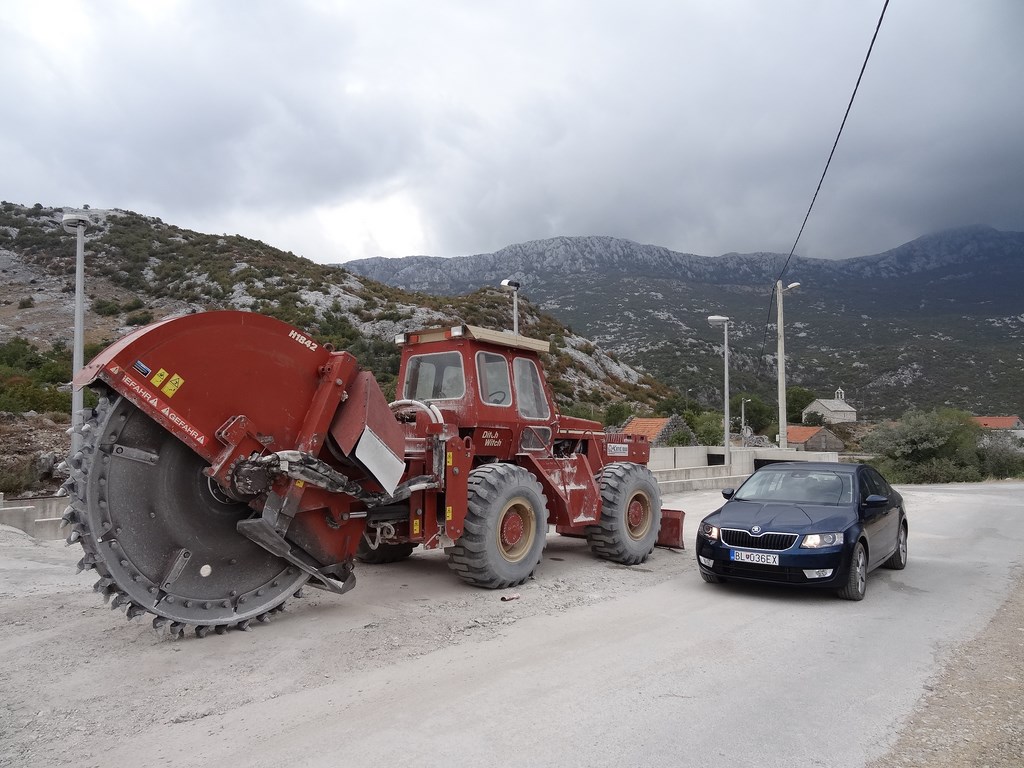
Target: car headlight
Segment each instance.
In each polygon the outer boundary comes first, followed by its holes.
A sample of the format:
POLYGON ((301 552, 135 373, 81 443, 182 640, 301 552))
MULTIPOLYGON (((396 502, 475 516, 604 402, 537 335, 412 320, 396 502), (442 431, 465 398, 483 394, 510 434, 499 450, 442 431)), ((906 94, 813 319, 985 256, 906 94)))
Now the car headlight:
POLYGON ((837 533, 829 533, 811 534, 805 535, 801 544, 801 548, 821 548, 842 545, 844 541, 844 535, 841 531, 837 533))
POLYGON ((719 540, 719 528, 707 523, 702 523, 701 532, 706 538, 713 540, 719 540))

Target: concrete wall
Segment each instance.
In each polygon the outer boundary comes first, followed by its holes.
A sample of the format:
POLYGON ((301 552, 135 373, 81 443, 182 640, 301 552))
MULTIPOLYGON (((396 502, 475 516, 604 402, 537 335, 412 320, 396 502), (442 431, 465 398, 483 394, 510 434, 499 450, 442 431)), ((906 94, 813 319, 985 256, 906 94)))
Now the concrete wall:
POLYGON ((689 446, 687 447, 652 447, 649 467, 653 470, 683 468, 687 467, 708 466, 707 458, 709 449, 707 446, 689 446))
MULTIPOLYGON (((838 453, 833 451, 817 452, 792 449, 781 450, 776 448, 732 448, 730 452, 733 466, 737 473, 744 472, 748 475, 754 471, 754 461, 838 461, 838 453)), ((718 463, 722 463, 724 448, 717 446, 692 446, 688 447, 652 447, 649 467, 653 470, 704 467, 709 465, 709 455, 721 457, 718 463)))
POLYGON ((37 539, 60 539, 65 537, 66 529, 62 532, 58 527, 68 503, 67 497, 44 497, 25 499, 5 499, 3 494, 0 494, 0 524, 16 528, 25 532, 37 539))
POLYGON ((652 447, 649 466, 658 482, 663 494, 709 489, 736 487, 763 464, 784 461, 817 461, 838 462, 837 452, 811 452, 793 449, 782 450, 775 448, 733 448, 730 452, 731 466, 724 465, 724 448, 715 446, 698 446, 681 448, 652 447))

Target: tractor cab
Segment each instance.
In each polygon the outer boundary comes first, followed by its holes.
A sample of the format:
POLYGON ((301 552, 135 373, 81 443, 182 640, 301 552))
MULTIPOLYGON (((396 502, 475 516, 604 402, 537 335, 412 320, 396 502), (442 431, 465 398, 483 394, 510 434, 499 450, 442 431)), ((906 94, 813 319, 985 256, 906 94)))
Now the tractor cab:
POLYGON ((445 422, 458 424, 460 436, 472 438, 477 455, 507 460, 519 453, 550 450, 557 414, 552 397, 542 374, 539 353, 550 351, 549 342, 467 325, 400 334, 395 342, 403 348, 397 384, 397 398, 425 403, 445 415, 445 422))

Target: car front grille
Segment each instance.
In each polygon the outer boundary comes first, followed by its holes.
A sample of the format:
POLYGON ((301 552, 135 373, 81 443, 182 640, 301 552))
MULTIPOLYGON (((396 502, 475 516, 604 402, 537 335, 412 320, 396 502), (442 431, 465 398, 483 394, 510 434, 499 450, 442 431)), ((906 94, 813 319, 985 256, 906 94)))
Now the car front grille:
POLYGON ((810 583, 800 568, 777 567, 743 563, 735 563, 724 561, 721 566, 721 575, 728 577, 797 584, 810 583))
POLYGON ((774 551, 780 551, 788 549, 793 546, 797 538, 797 534, 787 533, 767 533, 757 536, 751 535, 748 531, 737 529, 721 529, 722 542, 731 547, 738 547, 774 551))

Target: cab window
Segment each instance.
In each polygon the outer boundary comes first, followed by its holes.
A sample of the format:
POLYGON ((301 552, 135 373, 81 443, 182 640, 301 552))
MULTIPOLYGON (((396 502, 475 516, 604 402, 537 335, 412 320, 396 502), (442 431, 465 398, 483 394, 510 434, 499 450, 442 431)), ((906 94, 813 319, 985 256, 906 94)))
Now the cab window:
POLYGON ((539 372, 534 361, 524 358, 516 358, 513 362, 513 370, 518 410, 521 416, 528 419, 547 419, 550 415, 550 411, 543 387, 539 372))
POLYGON ((459 399, 465 395, 465 380, 461 355, 457 352, 445 352, 441 353, 412 356, 409 360, 403 394, 406 399, 427 400, 459 399))
POLYGON ((511 405, 511 387, 507 360, 504 356, 487 352, 479 352, 476 357, 477 374, 481 400, 485 404, 507 407, 511 405))

